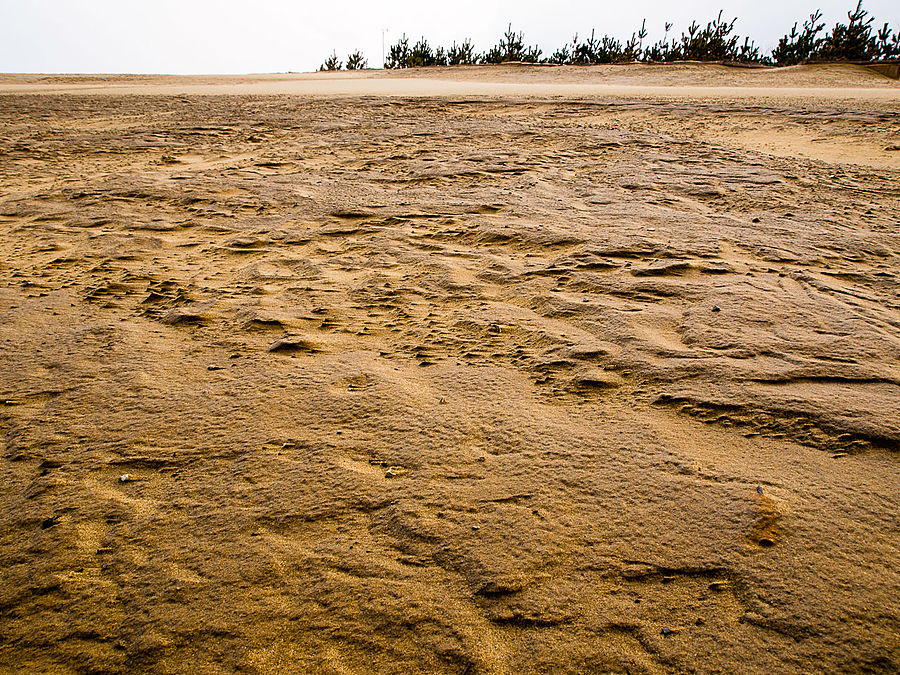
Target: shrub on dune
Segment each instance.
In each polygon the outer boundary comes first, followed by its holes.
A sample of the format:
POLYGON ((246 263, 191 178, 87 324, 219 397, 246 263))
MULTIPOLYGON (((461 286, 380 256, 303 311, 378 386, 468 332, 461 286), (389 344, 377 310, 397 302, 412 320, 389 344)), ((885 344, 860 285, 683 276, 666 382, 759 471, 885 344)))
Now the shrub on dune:
MULTIPOLYGON (((555 50, 549 57, 541 58, 542 50, 537 46, 527 46, 523 31, 515 32, 510 24, 498 43, 482 54, 478 54, 468 38, 459 45, 455 41, 450 48, 434 47, 423 37, 411 47, 405 33, 391 48, 383 66, 390 69, 452 65, 497 64, 510 62, 545 63, 564 65, 582 65, 637 62, 712 61, 785 66, 818 61, 870 61, 900 57, 900 37, 887 22, 877 31, 873 26, 874 20, 858 0, 855 10, 848 12, 848 23, 837 22, 830 32, 822 34, 825 29, 820 10, 811 13, 799 31, 796 21, 790 32, 784 35, 770 55, 763 54, 751 38, 738 35, 735 31, 737 18, 725 19, 722 11, 704 26, 695 20, 675 39, 668 39, 673 23, 666 21, 664 38, 646 47, 643 42, 648 35, 646 19, 625 43, 609 35, 600 36, 594 29, 584 41, 576 34, 571 42, 555 50)), ((365 61, 357 51, 348 58, 347 69, 365 68, 365 61)), ((333 54, 319 70, 334 70, 343 67, 333 54)))

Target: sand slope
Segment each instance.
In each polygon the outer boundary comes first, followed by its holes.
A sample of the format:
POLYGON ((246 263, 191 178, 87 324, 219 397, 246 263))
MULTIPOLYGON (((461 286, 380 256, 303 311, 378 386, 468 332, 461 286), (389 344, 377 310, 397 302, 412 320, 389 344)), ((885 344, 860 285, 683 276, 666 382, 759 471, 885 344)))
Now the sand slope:
POLYGON ((900 83, 862 66, 842 64, 811 65, 760 69, 696 63, 648 65, 559 66, 516 64, 497 66, 456 66, 394 71, 376 70, 252 75, 183 76, 122 75, 0 75, 0 94, 223 95, 290 95, 344 97, 366 96, 419 97, 446 96, 487 96, 572 97, 625 96, 679 98, 735 99, 797 98, 817 101, 822 99, 900 101, 900 83))
MULTIPOLYGON (((511 82, 520 95, 474 96, 472 80, 540 79, 546 87, 594 86, 572 81, 588 72, 508 68, 465 73, 466 94, 439 97, 121 96, 184 83, 139 78, 81 82, 104 91, 70 95, 78 79, 5 76, 0 83, 0 668, 10 672, 895 672, 900 667, 900 114, 896 83, 850 82, 857 89, 889 92, 888 98, 845 92, 825 101, 809 96, 809 87, 834 88, 834 69, 739 73, 692 67, 671 86, 741 87, 737 99, 642 94, 541 99, 540 82, 511 82), (780 99, 733 78, 759 77, 765 88, 788 88, 780 99)), ((619 69, 637 87, 658 86, 659 71, 619 69)), ((418 82, 410 73, 347 82, 418 82)))

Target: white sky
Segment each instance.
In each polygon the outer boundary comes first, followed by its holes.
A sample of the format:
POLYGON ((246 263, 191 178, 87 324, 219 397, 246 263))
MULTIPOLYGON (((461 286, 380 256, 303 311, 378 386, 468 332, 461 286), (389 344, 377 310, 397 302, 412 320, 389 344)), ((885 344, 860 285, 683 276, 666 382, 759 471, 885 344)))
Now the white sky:
MULTIPOLYGON (((589 34, 591 29, 626 39, 646 17, 651 43, 662 36, 664 22, 673 21, 676 37, 694 18, 705 25, 722 8, 727 18, 739 17, 735 31, 752 37, 765 50, 770 51, 795 21, 801 22, 814 8, 821 8, 829 27, 855 6, 856 0, 698 0, 682 3, 660 0, 447 0, 443 3, 418 0, 259 0, 253 2, 225 0, 0 0, 0 72, 169 73, 252 73, 314 70, 334 49, 342 59, 352 50, 361 49, 372 68, 381 66, 382 29, 387 29, 386 41, 389 46, 405 32, 413 41, 423 35, 434 45, 471 38, 480 52, 495 44, 509 22, 524 33, 527 43, 540 45, 546 55, 571 40, 574 33, 589 34)), ((900 2, 896 0, 865 0, 864 5, 879 25, 889 21, 895 32, 900 30, 900 2)))

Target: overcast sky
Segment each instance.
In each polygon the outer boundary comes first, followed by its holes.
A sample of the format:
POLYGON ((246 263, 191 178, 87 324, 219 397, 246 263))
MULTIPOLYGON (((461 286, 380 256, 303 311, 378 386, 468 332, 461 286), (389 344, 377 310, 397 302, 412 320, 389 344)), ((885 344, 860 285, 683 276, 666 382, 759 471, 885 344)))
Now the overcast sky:
MULTIPOLYGON (((574 33, 589 34, 592 29, 626 39, 646 17, 651 41, 661 38, 665 21, 673 22, 676 36, 695 18, 703 24, 724 8, 726 18, 738 17, 736 31, 752 37, 766 52, 774 47, 779 37, 818 6, 830 26, 855 6, 856 0, 699 0, 679 4, 668 0, 453 0, 441 3, 422 0, 257 0, 253 2, 230 0, 0 0, 0 72, 171 73, 250 73, 315 70, 334 49, 341 58, 359 48, 374 68, 381 65, 383 28, 388 46, 405 33, 414 40, 423 35, 434 45, 471 38, 480 52, 495 43, 509 22, 548 54, 571 39, 574 33)), ((864 4, 879 25, 889 21, 896 33, 900 28, 900 0, 866 0, 864 4)))

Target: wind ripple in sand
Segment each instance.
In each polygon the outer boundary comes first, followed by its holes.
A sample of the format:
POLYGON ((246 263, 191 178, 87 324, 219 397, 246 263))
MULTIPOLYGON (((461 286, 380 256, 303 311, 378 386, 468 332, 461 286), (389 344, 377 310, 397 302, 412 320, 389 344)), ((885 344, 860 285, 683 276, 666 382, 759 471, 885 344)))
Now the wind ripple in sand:
POLYGON ((507 672, 891 671, 900 666, 896 498, 900 405, 896 163, 859 149, 896 141, 897 107, 713 102, 368 99, 27 97, 6 97, 0 114, 1 258, 6 284, 0 291, 3 457, 0 664, 36 670, 74 667, 97 671, 507 672), (765 151, 743 132, 776 126, 795 143, 822 133, 848 160, 765 151))

